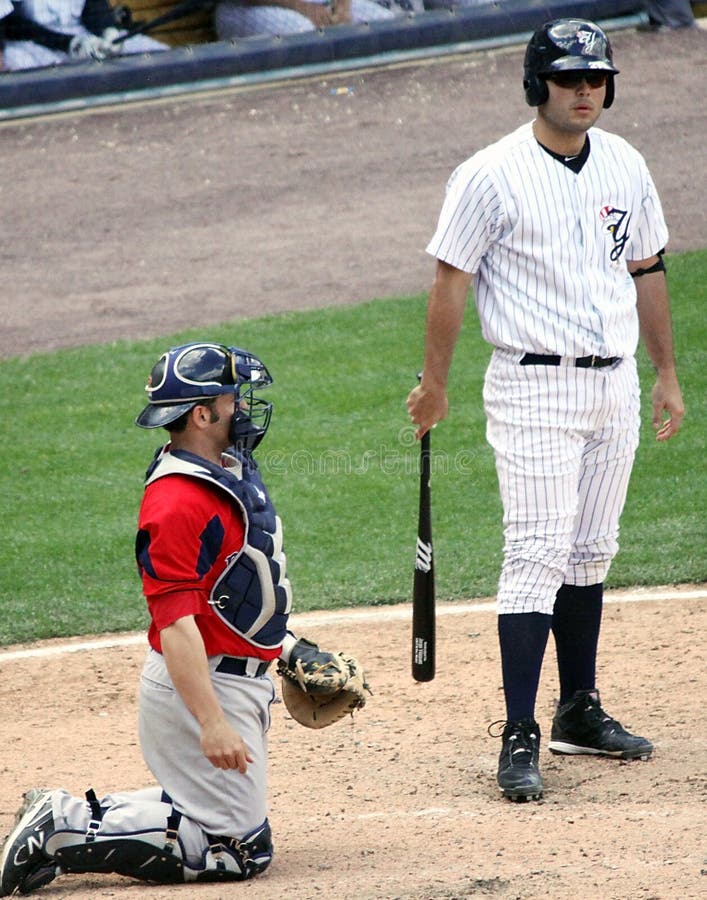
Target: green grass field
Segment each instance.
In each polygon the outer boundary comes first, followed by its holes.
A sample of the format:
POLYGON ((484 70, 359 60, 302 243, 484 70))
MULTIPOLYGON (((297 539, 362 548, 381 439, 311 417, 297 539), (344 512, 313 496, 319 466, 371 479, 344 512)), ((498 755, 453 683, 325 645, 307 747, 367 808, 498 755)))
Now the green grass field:
MULTIPOLYGON (((151 366, 166 347, 184 340, 208 338, 239 344, 261 355, 276 379, 269 392, 275 404, 273 424, 257 455, 284 525, 296 610, 401 602, 410 598, 416 526, 418 449, 406 414, 405 399, 421 363, 426 297, 379 300, 357 306, 240 321, 145 342, 122 342, 0 361, 3 432, 0 645, 54 636, 142 628, 147 618, 133 559, 133 536, 145 468, 165 432, 144 432, 132 424, 144 401, 143 386, 151 366)), ((648 406, 652 375, 644 353, 639 355, 644 399, 644 430, 622 525, 622 549, 609 575, 609 587, 704 581, 707 571, 705 552, 705 391, 707 376, 704 304, 707 284, 707 251, 668 258, 678 358, 688 415, 679 438, 659 446, 653 437, 648 406)), ((438 597, 447 600, 493 595, 501 558, 501 514, 492 454, 485 442, 481 387, 490 349, 481 340, 472 306, 456 354, 450 384, 450 417, 433 432, 433 509, 438 597)))

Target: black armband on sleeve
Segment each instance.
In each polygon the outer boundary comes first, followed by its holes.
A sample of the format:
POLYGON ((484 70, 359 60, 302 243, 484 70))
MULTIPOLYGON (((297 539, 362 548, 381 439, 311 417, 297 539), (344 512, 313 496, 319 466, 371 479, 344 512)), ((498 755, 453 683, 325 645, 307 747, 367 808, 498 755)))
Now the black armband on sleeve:
POLYGON ((34 21, 23 16, 17 7, 4 19, 6 39, 20 41, 24 40, 31 41, 54 50, 68 53, 72 35, 56 32, 34 21))
POLYGON ((633 278, 640 277, 644 275, 662 271, 665 272, 666 268, 662 257, 663 257, 664 249, 658 252, 658 258, 657 262, 650 266, 645 268, 640 268, 630 273, 633 278))

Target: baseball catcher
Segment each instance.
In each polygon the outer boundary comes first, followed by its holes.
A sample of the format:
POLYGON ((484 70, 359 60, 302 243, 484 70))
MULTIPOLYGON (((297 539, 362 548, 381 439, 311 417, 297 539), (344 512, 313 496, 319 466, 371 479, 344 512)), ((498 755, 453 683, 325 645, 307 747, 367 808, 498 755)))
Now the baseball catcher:
POLYGON ((276 685, 268 669, 274 662, 281 677, 284 704, 295 721, 320 729, 365 706, 367 685, 360 663, 342 652, 329 653, 287 629, 293 594, 287 574, 281 525, 253 454, 269 427, 273 406, 259 395, 273 380, 259 357, 243 349, 199 341, 167 350, 153 367, 146 389, 149 401, 135 421, 142 428, 166 428, 170 440, 157 451, 147 471, 135 542, 136 561, 150 615, 147 652, 140 685, 139 718, 140 747, 156 783, 142 790, 76 797, 62 789, 33 789, 28 793, 0 857, 0 896, 31 893, 66 873, 112 872, 160 884, 246 880, 264 871, 271 862, 273 851, 266 796, 267 734, 276 685))

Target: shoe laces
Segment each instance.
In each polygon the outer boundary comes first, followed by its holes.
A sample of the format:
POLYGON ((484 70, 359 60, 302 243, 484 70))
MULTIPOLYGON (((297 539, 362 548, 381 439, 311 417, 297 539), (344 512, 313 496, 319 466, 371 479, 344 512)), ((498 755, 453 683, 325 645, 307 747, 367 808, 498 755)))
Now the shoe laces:
POLYGON ((506 734, 506 740, 519 743, 515 749, 522 747, 532 752, 536 749, 539 738, 539 726, 532 720, 526 719, 517 721, 503 720, 497 720, 489 725, 486 732, 493 737, 502 737, 506 734))
POLYGON ((585 701, 584 710, 585 716, 588 723, 593 726, 609 730, 616 733, 626 733, 620 723, 604 711, 600 704, 599 700, 590 694, 587 694, 585 701))
POLYGON ((496 738, 501 737, 505 728, 508 723, 506 720, 496 720, 488 725, 487 732, 491 737, 496 738))

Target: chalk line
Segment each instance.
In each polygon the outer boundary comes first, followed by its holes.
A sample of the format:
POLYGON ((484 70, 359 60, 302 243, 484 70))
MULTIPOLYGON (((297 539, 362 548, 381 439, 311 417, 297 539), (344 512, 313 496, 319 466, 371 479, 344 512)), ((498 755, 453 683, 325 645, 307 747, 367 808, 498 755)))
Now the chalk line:
MULTIPOLYGON (((300 627, 312 628, 349 623, 377 622, 382 623, 405 620, 411 620, 411 604, 389 606, 369 607, 359 610, 339 610, 294 614, 289 618, 294 632, 300 627)), ((45 646, 0 652, 0 663, 36 658, 43 658, 73 653, 139 645, 147 646, 146 632, 142 631, 100 639, 57 643, 45 646)), ((684 600, 701 600, 707 598, 707 588, 693 588, 679 589, 667 588, 640 588, 628 591, 607 591, 604 603, 623 603, 684 600)), ((469 603, 442 603, 437 605, 437 616, 463 615, 471 613, 495 611, 496 607, 494 600, 469 603)))

